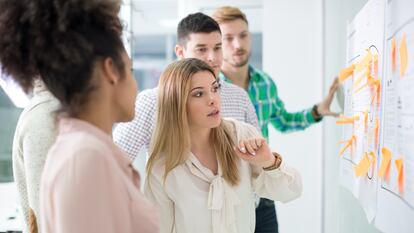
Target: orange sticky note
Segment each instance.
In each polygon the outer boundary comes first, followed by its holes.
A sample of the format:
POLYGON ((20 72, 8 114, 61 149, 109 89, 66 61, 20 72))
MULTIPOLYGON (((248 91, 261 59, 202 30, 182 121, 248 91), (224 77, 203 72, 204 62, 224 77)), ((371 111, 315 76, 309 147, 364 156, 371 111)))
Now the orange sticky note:
POLYGON ((354 81, 353 85, 356 86, 363 80, 365 79, 363 78, 368 78, 370 75, 370 70, 368 69, 364 74, 360 76, 354 81))
POLYGON ((379 143, 379 126, 380 128, 379 118, 377 117, 375 121, 375 149, 376 149, 379 143))
POLYGON ((400 75, 401 77, 404 76, 405 73, 407 68, 408 58, 407 45, 406 40, 406 36, 404 33, 400 46, 400 75))
POLYGON ((381 92, 381 83, 380 78, 377 83, 376 89, 377 103, 378 107, 380 105, 380 101, 382 100, 380 100, 381 92))
POLYGON ((366 55, 360 62, 356 63, 355 67, 355 71, 358 72, 359 72, 364 69, 367 68, 369 69, 370 67, 370 65, 372 61, 372 56, 371 52, 367 49, 367 53, 366 55))
POLYGON ((374 71, 374 75, 377 76, 378 76, 378 54, 377 54, 375 55, 374 56, 374 68, 373 66, 374 71))
POLYGON ((399 190, 400 193, 403 193, 404 189, 404 171, 403 160, 402 158, 400 159, 395 160, 395 164, 397 168, 397 178, 399 190))
POLYGON ((345 152, 347 148, 351 146, 354 142, 355 140, 356 142, 356 137, 354 134, 348 141, 347 139, 346 146, 345 144, 344 148, 342 148, 339 154, 339 156, 342 156, 344 152, 345 152))
POLYGON ((367 109, 364 113, 364 131, 367 132, 368 130, 368 111, 367 109))
POLYGON ((376 163, 376 157, 375 153, 371 151, 369 154, 370 160, 370 162, 372 166, 371 165, 372 171, 372 175, 374 172, 375 168, 374 164, 376 163))
POLYGON ((391 157, 392 159, 392 154, 390 150, 386 148, 382 148, 381 152, 382 162, 381 160, 381 165, 379 170, 378 175, 380 178, 385 178, 385 180, 388 180, 389 176, 389 172, 391 157))
POLYGON ((348 67, 341 70, 338 76, 339 81, 342 82, 343 82, 353 74, 354 69, 354 65, 352 65, 348 67))
POLYGON ((371 105, 374 103, 374 100, 377 100, 377 104, 378 104, 380 100, 378 95, 380 94, 380 80, 378 79, 379 80, 375 80, 373 86, 372 90, 371 105), (378 98, 375 98, 376 97, 378 98))
POLYGON ((368 87, 369 85, 369 87, 376 86, 379 81, 379 80, 376 79, 372 76, 368 76, 367 78, 367 82, 362 86, 354 91, 354 93, 356 93, 363 89, 364 88, 368 87))
POLYGON ((375 163, 376 161, 376 157, 375 153, 371 151, 369 154, 371 162, 371 163, 375 163))
POLYGON ((391 48, 392 64, 392 70, 395 71, 396 69, 396 48, 397 44, 396 46, 396 40, 394 36, 391 43, 391 48))
POLYGON ((367 83, 365 84, 359 88, 354 91, 354 93, 357 93, 363 89, 369 86, 369 83, 367 83))
POLYGON ((356 165, 354 169, 356 177, 360 177, 367 174, 370 166, 371 162, 369 158, 367 153, 364 153, 364 155, 362 159, 361 160, 358 165, 356 165))
POLYGON ((359 120, 359 116, 357 116, 359 115, 355 116, 351 118, 347 118, 343 117, 336 121, 336 124, 354 124, 354 122, 359 120))
POLYGON ((339 153, 339 156, 342 156, 343 154, 346 150, 346 149, 352 145, 352 143, 348 141, 349 142, 345 145, 344 149, 343 147, 339 153))

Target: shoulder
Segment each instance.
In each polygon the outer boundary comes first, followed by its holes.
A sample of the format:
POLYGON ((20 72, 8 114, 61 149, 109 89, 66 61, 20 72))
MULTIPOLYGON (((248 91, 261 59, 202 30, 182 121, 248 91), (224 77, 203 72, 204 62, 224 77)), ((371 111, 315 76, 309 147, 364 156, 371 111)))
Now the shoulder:
POLYGON ((237 104, 245 103, 249 103, 250 99, 246 91, 243 89, 233 84, 225 82, 226 81, 221 81, 221 86, 222 84, 221 91, 221 97, 226 101, 237 102, 237 104))
POLYGON ((84 132, 74 132, 67 134, 58 136, 55 142, 49 150, 45 167, 45 171, 48 170, 51 175, 57 173, 62 174, 66 174, 66 173, 74 175, 74 173, 94 173, 95 170, 106 169, 111 166, 116 164, 113 154, 112 148, 106 143, 94 136, 84 132))
POLYGON ((267 73, 261 70, 255 68, 251 66, 250 66, 249 70, 251 78, 253 78, 253 81, 256 83, 265 83, 268 85, 275 86, 275 83, 271 76, 267 73))
POLYGON ((225 81, 221 80, 223 81, 220 81, 222 89, 222 91, 224 91, 230 93, 244 93, 244 94, 247 92, 238 86, 231 83, 229 83, 225 81))
POLYGON ((223 120, 223 125, 228 131, 232 133, 235 138, 239 141, 245 139, 255 137, 261 137, 261 135, 254 126, 251 125, 247 123, 230 118, 226 118, 224 119, 223 120))
POLYGON ((158 92, 158 88, 156 86, 155 88, 147 89, 144 90, 139 92, 138 97, 139 98, 153 98, 157 96, 158 92))
POLYGON ((29 105, 22 113, 19 119, 17 128, 15 133, 19 133, 22 137, 22 135, 38 135, 42 137, 42 138, 50 133, 51 136, 56 134, 56 124, 55 120, 56 112, 60 106, 59 101, 50 95, 51 96, 45 96, 40 99, 36 97, 31 101, 29 105))
MULTIPOLYGON (((148 89, 141 92, 137 95, 135 105, 135 109, 136 115, 133 121, 135 121, 139 117, 147 117, 151 115, 155 112, 157 101, 158 88, 154 88, 152 89, 148 89)), ((121 123, 121 125, 124 124, 129 124, 127 123, 121 123)))
POLYGON ((101 155, 107 155, 111 153, 112 149, 108 143, 101 140, 97 137, 86 132, 79 131, 81 132, 74 132, 58 136, 56 142, 53 146, 53 150, 51 149, 50 153, 63 154, 70 158, 74 158, 82 160, 87 160, 92 158, 96 158, 109 157, 101 155))
POLYGON ((144 103, 144 104, 149 103, 147 104, 156 102, 157 98, 158 90, 158 88, 153 88, 151 89, 147 89, 140 92, 139 93, 137 96, 136 100, 137 104, 144 103))
POLYGON ((29 104, 25 109, 22 114, 22 116, 21 120, 26 121, 32 122, 41 123, 45 120, 49 120, 53 118, 54 112, 55 112, 59 109, 60 105, 58 100, 49 93, 48 94, 44 93, 46 94, 42 96, 34 96, 31 100, 29 104))

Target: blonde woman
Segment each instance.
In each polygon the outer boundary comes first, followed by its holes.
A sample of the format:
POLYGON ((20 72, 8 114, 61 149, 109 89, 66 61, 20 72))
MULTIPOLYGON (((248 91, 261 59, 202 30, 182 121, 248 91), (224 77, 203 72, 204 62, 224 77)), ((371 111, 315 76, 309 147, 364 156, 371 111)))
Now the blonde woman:
POLYGON ((300 196, 302 189, 301 179, 299 173, 286 165, 279 154, 271 152, 266 142, 253 126, 231 119, 222 119, 220 115, 221 105, 219 96, 220 86, 213 70, 201 60, 190 58, 175 62, 168 66, 161 77, 159 85, 156 128, 152 139, 147 170, 148 176, 145 187, 145 195, 159 205, 161 216, 161 232, 178 232, 183 233, 198 232, 229 233, 253 233, 255 228, 255 201, 253 193, 274 200, 285 202, 290 201, 300 196))

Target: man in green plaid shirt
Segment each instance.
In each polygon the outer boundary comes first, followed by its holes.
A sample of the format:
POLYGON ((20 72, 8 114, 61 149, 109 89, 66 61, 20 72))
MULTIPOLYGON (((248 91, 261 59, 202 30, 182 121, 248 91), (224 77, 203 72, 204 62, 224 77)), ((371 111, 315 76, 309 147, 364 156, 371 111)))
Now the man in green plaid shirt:
MULTIPOLYGON (((243 88, 247 91, 256 111, 263 136, 268 140, 268 125, 271 124, 279 131, 284 132, 302 130, 314 123, 322 120, 323 116, 338 116, 338 113, 330 112, 330 106, 339 83, 337 77, 330 88, 328 96, 320 103, 315 105, 311 108, 299 112, 291 113, 287 112, 282 101, 278 96, 277 88, 271 77, 265 73, 252 67, 248 63, 251 52, 251 42, 250 33, 248 30, 248 22, 245 14, 235 7, 221 7, 216 10, 212 16, 219 24, 222 34, 223 63, 220 75, 221 80, 227 81, 243 88)), ((259 205, 256 209, 256 226, 255 233, 271 233, 278 232, 278 226, 274 203, 270 200, 262 198, 259 205)))
MULTIPOLYGON (((268 125, 272 124, 278 131, 283 132, 302 130, 314 123, 322 120, 322 114, 313 107, 299 112, 291 113, 286 111, 283 101, 278 97, 277 88, 270 76, 265 73, 250 66, 248 67, 249 81, 247 91, 256 111, 263 136, 268 140, 268 125)), ((231 79, 225 76, 224 72, 220 72, 220 79, 228 82, 233 83, 231 79)))

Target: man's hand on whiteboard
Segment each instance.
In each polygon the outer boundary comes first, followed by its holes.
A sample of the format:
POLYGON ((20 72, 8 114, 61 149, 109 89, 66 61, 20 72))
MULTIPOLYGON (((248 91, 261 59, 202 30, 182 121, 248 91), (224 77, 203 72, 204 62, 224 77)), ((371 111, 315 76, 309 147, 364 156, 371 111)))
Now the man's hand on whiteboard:
POLYGON ((339 117, 339 113, 333 112, 330 109, 331 104, 334 97, 335 93, 340 85, 338 77, 335 77, 334 81, 333 82, 330 87, 328 95, 325 98, 322 102, 317 105, 317 113, 321 116, 328 116, 339 117))

